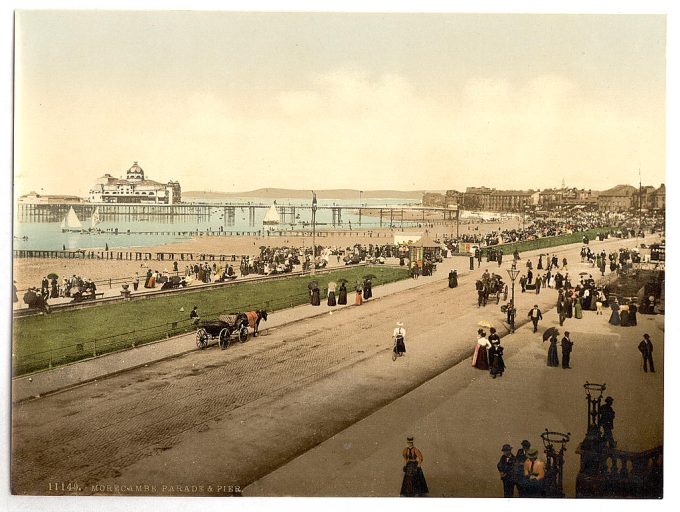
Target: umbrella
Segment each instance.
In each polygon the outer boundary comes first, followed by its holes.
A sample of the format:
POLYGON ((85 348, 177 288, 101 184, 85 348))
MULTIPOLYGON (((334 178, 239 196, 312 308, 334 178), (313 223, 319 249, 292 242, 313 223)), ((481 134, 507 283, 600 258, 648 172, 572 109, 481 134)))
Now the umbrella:
POLYGON ((559 333, 558 329, 554 327, 550 327, 544 332, 543 337, 543 342, 554 335, 559 335, 559 333))
POLYGON ((341 284, 345 284, 349 282, 348 280, 343 278, 340 278, 336 281, 341 284))
POLYGON ((578 274, 580 275, 578 276, 583 276, 591 274, 588 272, 582 272, 578 274))
POLYGON ((47 275, 48 280, 49 279, 58 279, 58 275, 54 273, 51 273, 47 275))
POLYGON ((370 274, 363 276, 363 278, 364 280, 369 279, 376 279, 376 276, 372 274, 370 274))
POLYGON ((485 320, 483 320, 478 322, 478 325, 482 327, 491 328, 492 326, 492 325, 489 321, 485 320))
POLYGON ((319 287, 317 281, 310 281, 308 284, 308 289, 311 290, 319 287))

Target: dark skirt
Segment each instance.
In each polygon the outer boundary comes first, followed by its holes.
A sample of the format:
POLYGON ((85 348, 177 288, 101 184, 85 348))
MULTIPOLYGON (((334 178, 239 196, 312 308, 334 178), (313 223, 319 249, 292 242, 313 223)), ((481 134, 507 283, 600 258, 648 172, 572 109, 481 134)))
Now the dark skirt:
POLYGON ((553 367, 559 367, 559 359, 557 347, 556 343, 551 343, 548 350, 547 365, 553 367))
POLYGON ((330 306, 336 306, 336 302, 335 293, 336 292, 330 291, 328 293, 327 305, 330 306))
POLYGON ((429 492, 422 469, 419 467, 415 461, 409 461, 404 468, 404 475, 400 495, 403 496, 415 496, 427 494, 429 492))
POLYGON ((339 291, 338 300, 338 304, 341 305, 346 305, 347 303, 347 291, 342 289, 339 291))
POLYGON ((363 296, 364 300, 367 300, 371 298, 372 296, 372 290, 370 286, 365 286, 363 290, 363 296))
POLYGON ((502 354, 491 354, 490 356, 491 360, 490 365, 490 375, 502 375, 505 370, 505 366, 502 354))
POLYGON ((311 301, 311 305, 315 306, 319 306, 320 304, 320 293, 318 289, 314 289, 312 290, 311 301))
POLYGON ((395 344, 393 351, 397 354, 405 353, 406 352, 405 343, 403 339, 400 338, 396 339, 395 344))

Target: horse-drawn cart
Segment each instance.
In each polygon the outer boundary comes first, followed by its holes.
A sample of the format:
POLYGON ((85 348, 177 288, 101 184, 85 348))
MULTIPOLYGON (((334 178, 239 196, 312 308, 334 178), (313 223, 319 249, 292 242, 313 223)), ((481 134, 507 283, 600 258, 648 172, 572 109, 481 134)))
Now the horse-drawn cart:
POLYGON ((267 315, 266 311, 261 310, 244 313, 240 313, 232 315, 220 315, 219 320, 202 321, 196 333, 196 343, 199 349, 206 349, 211 339, 218 339, 218 344, 221 349, 226 349, 231 343, 232 337, 243 343, 248 340, 249 332, 248 327, 254 328, 254 336, 258 336, 258 327, 261 319, 267 320, 267 315))

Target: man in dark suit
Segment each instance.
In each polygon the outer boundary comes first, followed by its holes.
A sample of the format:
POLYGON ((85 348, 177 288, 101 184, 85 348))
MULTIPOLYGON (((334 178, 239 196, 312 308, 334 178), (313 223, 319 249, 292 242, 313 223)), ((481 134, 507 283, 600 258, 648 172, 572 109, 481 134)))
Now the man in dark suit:
POLYGON ((514 475, 514 471, 515 457, 512 453, 512 448, 508 443, 502 446, 502 455, 497 465, 503 485, 505 499, 513 497, 514 486, 515 482, 514 475))
POLYGON ((570 354, 572 350, 573 344, 569 337, 570 335, 569 331, 565 331, 563 339, 561 340, 562 356, 562 369, 570 369, 570 354))
POLYGON ((533 332, 536 333, 538 329, 538 323, 542 318, 542 314, 540 310, 537 305, 533 305, 535 306, 529 311, 528 316, 531 320, 533 324, 533 332))
POLYGON ((648 372, 648 364, 649 366, 649 370, 653 373, 655 372, 653 360, 653 345, 648 334, 643 334, 643 339, 638 346, 643 358, 643 366, 644 372, 648 372))

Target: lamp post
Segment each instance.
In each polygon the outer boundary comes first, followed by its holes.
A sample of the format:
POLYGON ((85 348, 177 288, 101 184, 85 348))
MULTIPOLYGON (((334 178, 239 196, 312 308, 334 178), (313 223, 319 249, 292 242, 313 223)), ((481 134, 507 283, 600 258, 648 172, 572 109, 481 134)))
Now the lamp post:
POLYGON ((361 218, 362 212, 361 208, 362 204, 362 197, 363 191, 360 190, 359 193, 360 198, 359 207, 359 224, 361 227, 361 218))
POLYGON ((545 482, 546 497, 564 497, 563 486, 563 476, 564 454, 566 450, 566 445, 570 439, 570 433, 552 432, 547 429, 540 436, 544 445, 546 457, 545 482), (556 450, 555 445, 559 445, 559 450, 556 450))
MULTIPOLYGON (((507 270, 509 276, 512 282, 511 308, 513 310, 515 309, 514 298, 515 300, 515 281, 520 272, 516 267, 516 261, 513 261, 511 268, 507 270)), ((511 332, 514 332, 514 324, 515 316, 513 311, 510 311, 509 313, 511 332)))
POLYGON ((312 217, 313 239, 313 252, 311 270, 311 274, 316 274, 315 261, 316 255, 315 232, 315 220, 317 208, 317 200, 315 192, 312 191, 313 195, 312 206, 312 217))
POLYGON ((587 381, 583 386, 586 393, 587 409, 587 426, 586 435, 575 452, 581 456, 580 468, 576 481, 576 497, 590 497, 599 495, 594 491, 597 487, 597 480, 606 464, 604 453, 605 445, 603 437, 600 433, 600 409, 603 393, 606 389, 606 384, 591 383, 587 381))

